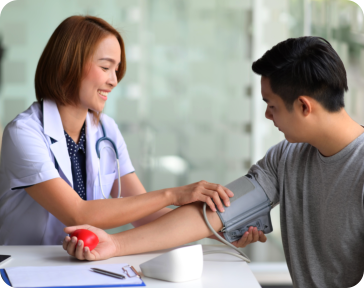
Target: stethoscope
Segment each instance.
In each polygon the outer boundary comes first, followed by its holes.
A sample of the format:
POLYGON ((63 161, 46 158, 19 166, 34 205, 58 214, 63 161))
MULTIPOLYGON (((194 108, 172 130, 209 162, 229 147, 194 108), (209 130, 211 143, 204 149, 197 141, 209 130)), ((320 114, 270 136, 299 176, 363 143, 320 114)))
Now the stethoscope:
MULTIPOLYGON (((117 163, 118 173, 118 198, 121 198, 121 191, 120 172, 120 168, 119 163, 118 152, 117 148, 115 144, 111 139, 107 137, 106 132, 103 125, 101 121, 98 122, 100 123, 103 133, 104 136, 98 139, 96 143, 96 152, 98 157, 99 177, 100 186, 102 194, 104 199, 108 199, 105 196, 102 186, 101 171, 100 160, 101 152, 104 148, 108 148, 111 149, 111 147, 109 146, 104 146, 101 150, 100 152, 99 147, 100 142, 104 141, 109 141, 112 145, 113 149, 112 149, 115 155, 117 163)), ((56 160, 55 163, 55 167, 58 171, 59 170, 59 166, 56 160)), ((41 107, 43 113, 44 110, 44 104, 42 100, 41 107)), ((57 141, 52 138, 51 139, 52 144, 56 142, 57 141)), ((44 120, 43 118, 43 122, 44 124, 44 120)))
POLYGON ((120 170, 118 152, 117 148, 115 144, 111 139, 107 137, 106 132, 103 125, 101 121, 99 121, 100 124, 102 129, 103 135, 103 137, 99 138, 96 143, 96 152, 98 157, 99 177, 100 186, 102 194, 104 199, 108 199, 105 196, 102 185, 101 171, 101 167, 100 163, 101 153, 104 148, 108 148, 112 150, 114 152, 116 159, 118 171, 118 198, 121 198, 121 191, 120 174, 120 170), (111 143, 112 147, 108 146, 105 145, 100 152, 99 146, 102 141, 108 141, 111 143))

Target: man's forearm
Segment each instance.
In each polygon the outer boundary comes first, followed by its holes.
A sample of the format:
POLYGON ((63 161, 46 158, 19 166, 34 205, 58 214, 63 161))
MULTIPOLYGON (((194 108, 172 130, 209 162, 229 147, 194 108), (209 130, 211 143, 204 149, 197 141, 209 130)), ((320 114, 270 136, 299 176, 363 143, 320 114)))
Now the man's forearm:
POLYGON ((166 207, 162 209, 145 217, 138 220, 132 222, 132 224, 134 227, 138 227, 149 223, 156 220, 157 219, 170 212, 174 210, 166 207))
MULTIPOLYGON (((171 248, 201 239, 213 234, 207 226, 203 217, 202 207, 203 203, 193 203, 195 204, 186 205, 172 211, 152 222, 142 226, 123 232, 112 235, 119 248, 116 256, 126 255, 171 248)), ((212 227, 217 231, 221 230, 222 223, 216 212, 211 211, 208 207, 207 212, 207 216, 212 227)))

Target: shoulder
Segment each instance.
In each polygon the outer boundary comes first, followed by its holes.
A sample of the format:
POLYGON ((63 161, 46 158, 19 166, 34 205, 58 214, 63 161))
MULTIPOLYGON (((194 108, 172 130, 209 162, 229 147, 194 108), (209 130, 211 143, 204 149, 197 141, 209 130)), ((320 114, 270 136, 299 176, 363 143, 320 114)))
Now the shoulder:
POLYGON ((40 108, 40 104, 38 102, 34 102, 28 109, 23 112, 19 114, 11 121, 7 125, 4 130, 3 137, 3 141, 6 141, 8 135, 12 137, 12 138, 17 137, 21 134, 21 135, 26 134, 34 134, 34 132, 43 133, 42 116, 42 112, 40 108), (19 130, 23 131, 24 133, 18 133, 19 130))
POLYGON ((100 122, 99 127, 102 125, 103 126, 108 137, 117 142, 118 144, 116 145, 120 145, 125 142, 124 141, 118 126, 114 119, 109 116, 105 114, 101 114, 100 118, 100 122))
POLYGON ((265 160, 271 163, 275 163, 275 165, 279 165, 279 163, 284 163, 291 160, 295 161, 300 158, 305 157, 312 151, 316 148, 307 143, 291 143, 286 140, 283 140, 270 148, 266 153, 265 160))
POLYGON ((291 143, 286 140, 284 140, 271 147, 268 151, 268 153, 279 154, 279 155, 288 154, 299 154, 311 149, 315 147, 307 143, 291 143))
POLYGON ((114 120, 114 119, 109 116, 105 114, 101 114, 100 119, 99 125, 100 129, 102 125, 108 137, 112 139, 116 139, 120 133, 118 126, 114 120))
MULTIPOLYGON (((44 133, 42 118, 42 112, 40 109, 39 104, 35 103, 25 111, 21 113, 5 127, 3 134, 2 143, 1 158, 4 158, 7 163, 19 161, 28 161, 37 155, 43 155, 43 153, 47 154, 49 149, 47 137, 44 133), (18 155, 15 158, 14 155, 18 155)), ((22 163, 25 167, 25 162, 22 163)))
POLYGON ((100 116, 100 120, 105 129, 109 129, 109 126, 112 126, 113 128, 117 127, 117 125, 113 118, 111 118, 111 117, 107 115, 102 113, 100 116))

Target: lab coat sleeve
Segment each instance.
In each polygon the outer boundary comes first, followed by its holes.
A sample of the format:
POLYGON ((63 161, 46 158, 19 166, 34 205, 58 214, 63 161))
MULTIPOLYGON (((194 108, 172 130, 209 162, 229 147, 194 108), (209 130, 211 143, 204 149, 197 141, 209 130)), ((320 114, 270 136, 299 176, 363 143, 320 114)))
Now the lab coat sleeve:
POLYGON ((274 207, 279 204, 279 164, 281 159, 284 152, 288 146, 288 142, 285 140, 270 148, 264 157, 260 160, 254 165, 250 168, 249 173, 253 175, 258 183, 260 184, 267 195, 273 203, 274 207))
MULTIPOLYGON (((133 167, 127 148, 127 146, 121 133, 116 123, 114 121, 114 124, 116 128, 117 146, 119 157, 120 173, 120 177, 135 171, 134 167, 133 167)), ((118 176, 116 172, 115 180, 118 176)))
POLYGON ((33 185, 55 178, 60 177, 58 172, 55 168, 54 162, 52 160, 52 155, 47 144, 47 139, 43 132, 43 128, 37 123, 30 121, 33 123, 26 123, 12 122, 4 130, 1 156, 6 168, 5 172, 7 177, 10 179, 10 187, 6 187, 13 190, 19 188, 33 185))

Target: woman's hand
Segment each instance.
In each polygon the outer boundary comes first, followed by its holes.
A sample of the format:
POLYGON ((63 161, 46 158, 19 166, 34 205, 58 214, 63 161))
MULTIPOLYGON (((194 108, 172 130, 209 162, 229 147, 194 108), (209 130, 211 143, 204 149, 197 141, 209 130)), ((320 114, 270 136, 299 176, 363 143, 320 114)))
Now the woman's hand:
POLYGON ((75 257, 80 260, 102 260, 110 258, 116 256, 117 254, 119 243, 115 241, 112 235, 107 234, 104 230, 96 228, 92 226, 88 225, 81 225, 79 226, 66 227, 64 230, 66 233, 70 234, 78 229, 86 229, 91 231, 96 234, 99 239, 98 245, 91 251, 88 247, 84 247, 84 244, 82 240, 78 240, 75 236, 71 238, 68 236, 66 236, 63 242, 63 249, 67 251, 68 254, 75 257))
POLYGON ((229 189, 221 185, 207 182, 208 181, 201 181, 187 185, 170 189, 172 192, 173 201, 173 205, 180 206, 194 202, 199 201, 206 202, 212 211, 216 211, 215 204, 220 212, 224 212, 224 208, 221 199, 227 207, 230 206, 230 202, 229 197, 233 197, 235 195, 229 189))

